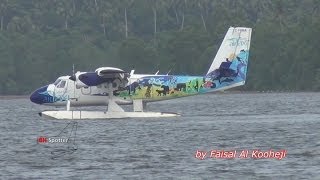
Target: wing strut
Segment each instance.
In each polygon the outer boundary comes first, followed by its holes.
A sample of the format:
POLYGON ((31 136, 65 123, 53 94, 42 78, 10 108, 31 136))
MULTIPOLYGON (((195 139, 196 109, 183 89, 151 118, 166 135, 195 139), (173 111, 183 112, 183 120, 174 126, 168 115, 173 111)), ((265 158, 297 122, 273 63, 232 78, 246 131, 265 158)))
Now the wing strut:
POLYGON ((147 103, 142 103, 144 102, 140 99, 136 99, 138 100, 133 100, 133 111, 136 112, 143 112, 145 108, 146 104, 147 103))
POLYGON ((107 88, 108 94, 108 105, 107 112, 125 112, 122 107, 119 106, 115 101, 113 97, 113 90, 112 83, 108 83, 107 85, 108 89, 107 88))
POLYGON ((67 111, 70 111, 70 99, 68 99, 67 102, 66 107, 67 111))

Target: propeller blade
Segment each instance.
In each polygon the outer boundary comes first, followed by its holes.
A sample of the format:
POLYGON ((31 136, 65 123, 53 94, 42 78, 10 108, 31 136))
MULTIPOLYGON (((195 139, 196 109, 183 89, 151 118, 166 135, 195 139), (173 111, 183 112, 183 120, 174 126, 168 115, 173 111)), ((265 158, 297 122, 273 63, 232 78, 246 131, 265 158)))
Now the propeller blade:
POLYGON ((76 76, 74 75, 72 75, 69 79, 73 81, 76 81, 76 76))

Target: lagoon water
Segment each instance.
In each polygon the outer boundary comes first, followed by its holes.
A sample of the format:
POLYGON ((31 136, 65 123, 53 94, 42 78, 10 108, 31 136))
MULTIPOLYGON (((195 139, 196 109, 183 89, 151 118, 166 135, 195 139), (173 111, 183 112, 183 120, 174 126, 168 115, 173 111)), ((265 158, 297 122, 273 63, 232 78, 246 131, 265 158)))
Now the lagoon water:
MULTIPOLYGON (((0 100, 0 179, 320 179, 320 93, 228 93, 224 94, 212 94, 189 97, 179 99, 148 104, 148 111, 168 111, 181 113, 182 117, 159 119, 84 120, 78 121, 76 136, 77 151, 67 151, 70 144, 36 143, 39 136, 52 137, 60 133, 63 128, 67 125, 69 121, 55 120, 50 120, 39 117, 37 113, 50 108, 33 104, 27 99, 14 99, 0 100), (209 152, 216 150, 234 151, 249 150, 249 156, 245 158, 221 159, 213 158, 208 155, 202 160, 195 158, 197 150, 209 152), (272 158, 254 158, 250 156, 251 151, 256 149, 263 151, 274 150, 287 150, 286 156, 280 160, 272 158)), ((62 135, 71 132, 71 125, 64 130, 62 135)), ((103 109, 103 107, 91 107, 85 109, 103 109)))

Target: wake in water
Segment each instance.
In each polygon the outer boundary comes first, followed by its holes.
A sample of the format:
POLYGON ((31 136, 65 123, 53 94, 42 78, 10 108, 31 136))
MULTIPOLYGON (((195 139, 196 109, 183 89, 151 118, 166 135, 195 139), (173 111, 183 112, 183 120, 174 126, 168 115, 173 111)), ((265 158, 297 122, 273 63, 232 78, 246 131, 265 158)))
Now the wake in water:
POLYGON ((68 134, 67 143, 68 144, 66 148, 52 150, 51 153, 52 156, 51 157, 52 159, 56 159, 63 156, 73 154, 76 150, 77 152, 78 147, 76 143, 76 134, 78 127, 78 122, 74 121, 70 121, 60 132, 58 135, 54 136, 55 137, 60 137, 64 134, 68 134))

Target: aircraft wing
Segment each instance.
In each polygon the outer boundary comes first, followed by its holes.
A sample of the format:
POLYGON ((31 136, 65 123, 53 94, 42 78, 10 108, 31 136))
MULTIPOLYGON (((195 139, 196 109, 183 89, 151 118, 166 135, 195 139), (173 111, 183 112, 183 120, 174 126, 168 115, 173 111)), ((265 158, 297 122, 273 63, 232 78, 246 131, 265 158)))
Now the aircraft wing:
POLYGON ((97 69, 94 71, 98 74, 97 75, 103 78, 113 78, 117 77, 124 78, 126 73, 124 70, 118 68, 108 67, 101 67, 97 69))
POLYGON ((110 84, 110 82, 115 89, 121 88, 125 88, 127 85, 130 74, 121 69, 112 67, 101 67, 97 69, 96 68, 95 72, 78 72, 73 76, 70 79, 75 81, 77 86, 77 87, 81 87, 98 86, 102 84, 110 84))

